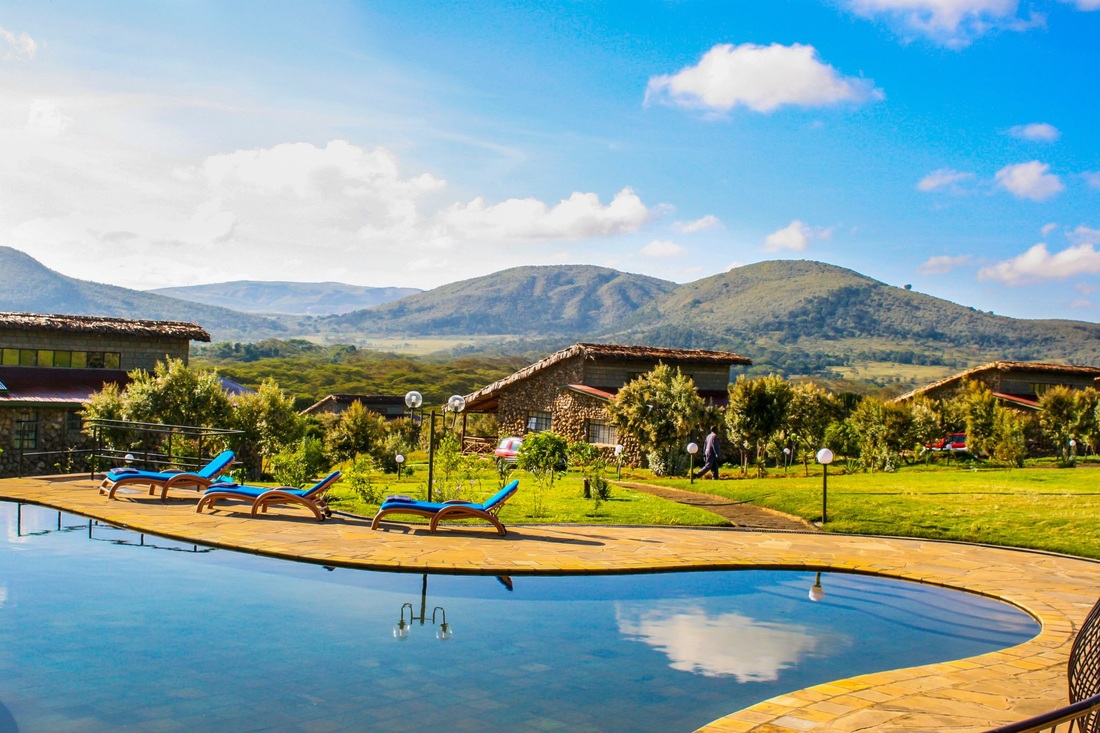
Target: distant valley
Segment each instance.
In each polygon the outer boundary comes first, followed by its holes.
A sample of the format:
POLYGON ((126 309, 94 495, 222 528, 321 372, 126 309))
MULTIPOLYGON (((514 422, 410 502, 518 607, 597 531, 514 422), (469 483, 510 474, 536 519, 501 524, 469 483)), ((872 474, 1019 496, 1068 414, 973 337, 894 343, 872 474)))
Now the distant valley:
POLYGON ((754 359, 753 371, 836 379, 859 372, 886 384, 904 386, 919 373, 922 380, 994 359, 1033 360, 1100 365, 1100 324, 1079 321, 1014 319, 995 315, 874 280, 856 272, 819 262, 783 260, 757 263, 682 285, 655 278, 586 265, 519 267, 421 292, 394 288, 363 288, 335 283, 266 283, 245 281, 144 292, 80 280, 50 270, 26 254, 0 246, 0 310, 85 314, 192 321, 208 329, 215 341, 305 338, 320 342, 357 344, 434 339, 467 342, 458 353, 539 356, 579 340, 732 350, 754 359), (374 298, 377 303, 345 312, 336 312, 374 298))

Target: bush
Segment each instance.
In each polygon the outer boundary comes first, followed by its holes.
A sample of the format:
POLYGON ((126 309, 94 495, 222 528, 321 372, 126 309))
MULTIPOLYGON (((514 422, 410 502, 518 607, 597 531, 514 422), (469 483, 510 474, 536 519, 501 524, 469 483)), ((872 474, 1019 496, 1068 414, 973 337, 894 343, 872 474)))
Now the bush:
POLYGON ((302 439, 295 450, 284 450, 275 455, 271 462, 273 479, 282 485, 302 488, 316 479, 329 465, 325 455, 323 444, 319 439, 306 437, 302 439))
POLYGON ((345 470, 342 481, 348 485, 361 501, 368 504, 379 504, 382 499, 382 487, 374 483, 374 472, 376 467, 372 457, 359 453, 350 463, 345 470))

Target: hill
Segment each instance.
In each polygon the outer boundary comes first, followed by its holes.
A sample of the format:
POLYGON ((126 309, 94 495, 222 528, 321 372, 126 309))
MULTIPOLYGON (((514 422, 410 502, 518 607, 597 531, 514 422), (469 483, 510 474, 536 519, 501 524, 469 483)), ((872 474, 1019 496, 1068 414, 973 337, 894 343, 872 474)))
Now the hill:
POLYGON ((1100 325, 1078 321, 1026 320, 998 316, 927 295, 891 286, 847 269, 812 261, 773 261, 744 266, 679 287, 638 310, 618 328, 602 334, 607 339, 673 346, 732 349, 787 372, 820 373, 824 368, 860 361, 878 361, 965 366, 992 359, 1064 361, 1085 364, 1100 364, 1100 325))
POLYGON ((318 327, 338 333, 397 334, 416 336, 456 334, 470 335, 491 334, 533 337, 562 337, 575 340, 610 328, 653 300, 676 289, 676 284, 650 277, 625 273, 607 268, 591 266, 525 266, 446 285, 370 309, 319 320, 318 327))
POLYGON ((287 326, 277 320, 241 313, 223 308, 189 302, 161 295, 71 278, 49 269, 27 254, 9 247, 0 246, 0 271, 4 276, 0 288, 0 311, 55 313, 193 322, 205 328, 215 340, 285 336, 288 332, 287 326))
POLYGON ((366 287, 333 282, 311 283, 293 282, 232 281, 223 283, 153 289, 148 292, 202 304, 217 306, 247 313, 264 313, 302 315, 335 315, 372 307, 424 291, 414 288, 378 287, 366 287))

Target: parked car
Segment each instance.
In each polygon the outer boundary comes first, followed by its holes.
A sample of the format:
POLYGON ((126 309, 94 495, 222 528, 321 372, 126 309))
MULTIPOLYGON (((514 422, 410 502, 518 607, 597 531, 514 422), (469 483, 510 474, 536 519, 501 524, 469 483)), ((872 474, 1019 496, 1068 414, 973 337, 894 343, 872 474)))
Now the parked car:
POLYGON ((938 441, 926 444, 924 447, 926 451, 937 452, 944 452, 963 453, 967 452, 966 433, 954 433, 938 441))
POLYGON ((494 451, 498 464, 508 463, 514 465, 517 459, 517 454, 522 444, 522 438, 518 437, 505 437, 494 451))

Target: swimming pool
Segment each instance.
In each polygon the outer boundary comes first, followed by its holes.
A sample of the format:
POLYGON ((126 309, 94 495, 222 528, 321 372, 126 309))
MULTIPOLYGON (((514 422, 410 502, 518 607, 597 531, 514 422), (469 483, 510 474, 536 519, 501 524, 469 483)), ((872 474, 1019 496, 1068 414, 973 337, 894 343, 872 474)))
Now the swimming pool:
POLYGON ((1007 604, 931 586, 839 573, 821 574, 824 599, 809 601, 816 574, 784 571, 736 571, 607 576, 499 578, 367 572, 274 560, 143 536, 35 506, 0 503, 5 536, 0 551, 0 732, 45 730, 254 731, 266 730, 689 731, 742 707, 787 691, 856 674, 970 656, 1022 642, 1039 632, 1032 618, 1007 604))

